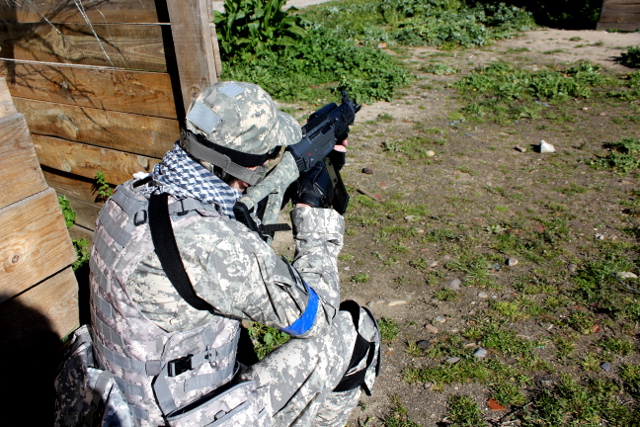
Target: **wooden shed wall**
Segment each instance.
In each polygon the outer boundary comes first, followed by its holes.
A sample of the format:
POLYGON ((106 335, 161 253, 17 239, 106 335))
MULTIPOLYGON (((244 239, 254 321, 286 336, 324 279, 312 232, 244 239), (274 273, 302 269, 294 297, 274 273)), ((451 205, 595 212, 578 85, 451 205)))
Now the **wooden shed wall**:
POLYGON ((0 364, 6 368, 3 374, 4 387, 0 390, 0 407, 3 425, 22 425, 26 418, 31 425, 52 425, 48 421, 52 406, 50 390, 56 353, 61 339, 79 325, 78 285, 71 264, 77 259, 54 190, 48 187, 40 167, 24 116, 17 112, 4 79, 0 78, 0 349, 0 364), (24 402, 29 402, 30 414, 21 414, 15 409, 24 406, 24 402))
POLYGON ((19 0, 0 4, 0 75, 5 76, 17 108, 26 118, 47 183, 59 193, 67 196, 77 214, 73 237, 90 237, 99 210, 103 202, 97 194, 94 177, 97 171, 104 172, 108 183, 117 185, 131 178, 138 171, 148 172, 178 138, 186 107, 200 90, 216 81, 220 71, 215 30, 211 23, 211 6, 209 0, 19 0))
POLYGON ((602 30, 615 29, 627 31, 635 31, 640 29, 640 0, 604 0, 600 18, 597 27, 598 30, 602 30))

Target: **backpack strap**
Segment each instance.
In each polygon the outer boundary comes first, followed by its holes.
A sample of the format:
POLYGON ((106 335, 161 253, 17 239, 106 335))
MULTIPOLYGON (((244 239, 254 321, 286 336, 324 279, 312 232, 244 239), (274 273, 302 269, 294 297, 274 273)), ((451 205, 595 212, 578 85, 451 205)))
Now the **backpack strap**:
POLYGON ((153 244, 157 255, 164 271, 168 278, 179 294, 185 301, 193 307, 199 310, 213 311, 213 307, 207 302, 199 297, 195 292, 183 264, 179 251, 173 230, 170 217, 168 203, 168 193, 163 193, 159 195, 151 195, 149 202, 149 225, 153 244))

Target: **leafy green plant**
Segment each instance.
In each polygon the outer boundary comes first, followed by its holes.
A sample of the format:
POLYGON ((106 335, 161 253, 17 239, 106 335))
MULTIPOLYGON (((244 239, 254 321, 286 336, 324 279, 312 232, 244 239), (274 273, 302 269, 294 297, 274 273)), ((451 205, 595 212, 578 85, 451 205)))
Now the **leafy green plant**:
POLYGON ((222 58, 226 61, 231 63, 250 60, 261 53, 280 50, 287 46, 292 46, 305 35, 302 20, 299 16, 291 14, 298 9, 290 8, 286 11, 282 10, 287 0, 224 0, 224 13, 214 11, 214 20, 222 58))
MULTIPOLYGON (((85 239, 71 239, 76 255, 76 259, 72 265, 72 269, 75 271, 77 270, 88 262, 90 254, 90 242, 85 239)), ((73 226, 75 222, 76 214, 71 207, 69 199, 64 195, 58 196, 58 200, 67 229, 73 226)))
POLYGON ((635 68, 640 68, 640 46, 629 46, 626 52, 623 52, 618 60, 619 63, 628 67, 635 68))
POLYGON ((257 356, 260 360, 277 348, 288 341, 290 339, 290 335, 271 327, 255 322, 248 328, 248 334, 251 339, 257 356))
POLYGON ((570 99, 591 97, 591 88, 602 85, 607 81, 600 72, 599 66, 584 61, 563 70, 543 69, 535 72, 513 66, 506 63, 498 62, 485 67, 478 68, 453 85, 461 95, 471 103, 462 110, 477 120, 489 117, 500 123, 510 120, 537 117, 544 106, 543 101, 563 102, 570 99))
POLYGON ((622 138, 620 141, 605 144, 605 148, 612 150, 607 156, 596 159, 593 163, 596 167, 603 168, 610 168, 623 173, 627 173, 637 169, 640 167, 640 139, 630 138, 622 138))
POLYGON ((112 195, 113 191, 107 181, 105 173, 101 171, 96 171, 94 179, 95 179, 94 188, 97 195, 96 199, 100 201, 104 201, 112 195))
POLYGON ((67 228, 73 226, 76 218, 76 214, 70 206, 70 201, 66 196, 62 195, 58 197, 58 202, 62 211, 63 217, 67 228))

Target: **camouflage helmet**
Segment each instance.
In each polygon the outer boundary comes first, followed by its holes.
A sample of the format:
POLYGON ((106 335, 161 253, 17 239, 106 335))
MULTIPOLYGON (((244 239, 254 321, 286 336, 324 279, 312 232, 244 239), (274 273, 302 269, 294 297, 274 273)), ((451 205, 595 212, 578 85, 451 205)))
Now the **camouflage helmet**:
POLYGON ((267 92, 255 84, 243 82, 218 82, 203 90, 190 105, 186 120, 186 127, 188 131, 205 138, 215 146, 219 146, 244 153, 262 155, 269 152, 275 147, 294 144, 302 138, 301 127, 293 117, 278 110, 275 103, 267 92))

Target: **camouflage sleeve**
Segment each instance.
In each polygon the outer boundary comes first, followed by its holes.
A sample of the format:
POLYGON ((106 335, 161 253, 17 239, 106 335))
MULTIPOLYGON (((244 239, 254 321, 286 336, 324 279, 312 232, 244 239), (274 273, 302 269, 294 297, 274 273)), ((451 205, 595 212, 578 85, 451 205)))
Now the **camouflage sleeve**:
POLYGON ((323 209, 307 207, 301 207, 293 210, 291 215, 294 231, 294 238, 296 242, 296 251, 293 265, 303 278, 315 291, 321 298, 337 310, 340 303, 340 288, 337 265, 337 257, 343 245, 344 225, 344 218, 333 209, 323 209))
MULTIPOLYGON (((289 328, 304 314, 310 299, 310 292, 303 283, 296 279, 290 268, 260 237, 236 221, 217 218, 203 220, 190 227, 176 231, 176 239, 187 271, 197 294, 212 305, 218 314, 239 319, 249 319, 280 329, 289 328)), ((294 225, 303 239, 298 245, 297 256, 294 265, 300 264, 300 275, 318 295, 314 324, 300 336, 307 337, 323 334, 331 322, 339 304, 339 286, 335 267, 337 254, 342 243, 342 226, 339 220, 327 217, 321 208, 312 210, 321 212, 294 213, 293 217, 302 216, 299 225, 294 218, 294 225), (314 223, 322 228, 311 232, 314 223), (327 229, 330 222, 336 223, 333 229, 327 229), (324 267, 332 271, 320 271, 324 267)))

